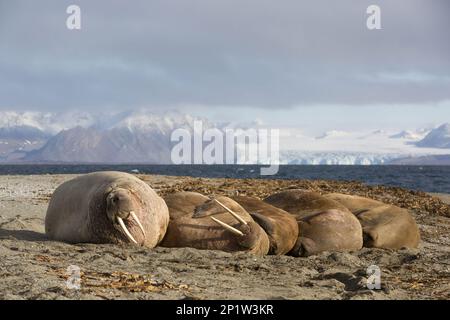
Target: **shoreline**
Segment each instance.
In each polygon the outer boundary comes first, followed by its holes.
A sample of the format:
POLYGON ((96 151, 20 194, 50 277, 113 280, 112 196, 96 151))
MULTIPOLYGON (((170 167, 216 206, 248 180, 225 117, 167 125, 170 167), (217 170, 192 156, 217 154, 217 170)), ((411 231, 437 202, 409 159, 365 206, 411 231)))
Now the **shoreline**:
POLYGON ((427 166, 365 166, 325 165, 281 165, 276 175, 268 176, 261 176, 259 169, 265 166, 257 165, 157 165, 127 164, 118 165, 80 164, 55 165, 49 164, 41 165, 22 165, 0 166, 0 175, 18 175, 71 174, 83 174, 96 171, 115 170, 135 174, 169 175, 182 177, 223 178, 236 178, 269 180, 278 179, 306 179, 315 180, 322 179, 334 181, 359 181, 371 185, 395 186, 415 190, 438 193, 450 192, 450 166, 445 167, 427 166))
POLYGON ((450 299, 444 279, 450 274, 446 262, 450 253, 450 205, 443 203, 450 195, 438 195, 392 187, 370 186, 350 181, 201 178, 136 174, 162 195, 181 190, 196 191, 206 194, 220 194, 229 195, 238 193, 261 198, 276 191, 289 188, 300 188, 322 192, 339 192, 362 195, 398 205, 411 210, 421 230, 422 240, 419 249, 389 250, 363 248, 357 252, 328 252, 305 258, 296 258, 285 256, 267 256, 260 258, 243 253, 231 253, 183 248, 169 249, 160 247, 149 249, 132 246, 81 244, 73 245, 47 240, 44 234, 44 220, 46 208, 52 192, 58 185, 76 175, 22 175, 0 176, 0 292, 0 299, 228 299, 450 299), (377 264, 382 272, 382 290, 372 291, 365 287, 367 266, 377 264), (81 290, 66 289, 67 269, 70 265, 78 265, 83 272, 81 290), (140 286, 141 282, 152 283, 148 287, 140 286))
MULTIPOLYGON (((437 193, 410 189, 396 186, 376 185, 371 185, 360 181, 323 179, 307 179, 245 178, 219 178, 197 177, 182 175, 170 175, 131 173, 146 182, 162 196, 172 192, 181 191, 196 191, 208 195, 219 193, 225 195, 233 195, 237 193, 262 199, 273 193, 285 189, 296 188, 314 191, 322 194, 337 192, 367 197, 401 207, 410 210, 417 210, 421 209, 429 213, 441 215, 450 217, 450 197, 450 193, 437 193), (233 189, 234 185, 238 187, 233 189)), ((84 173, 71 173, 69 174, 42 174, 20 175, 0 175, 0 180, 6 177, 15 180, 27 177, 37 178, 48 177, 55 181, 66 181, 84 173)), ((52 195, 48 192, 43 196, 48 198, 52 195)))
POLYGON ((450 193, 429 193, 429 194, 438 198, 443 202, 446 204, 450 205, 450 193))

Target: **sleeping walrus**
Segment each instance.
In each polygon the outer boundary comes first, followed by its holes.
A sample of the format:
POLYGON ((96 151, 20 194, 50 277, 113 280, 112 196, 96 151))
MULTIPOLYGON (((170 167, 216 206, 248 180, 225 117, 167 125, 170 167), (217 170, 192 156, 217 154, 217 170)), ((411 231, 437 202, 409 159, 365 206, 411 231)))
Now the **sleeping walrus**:
POLYGON ((161 243, 162 247, 191 247, 199 249, 220 250, 229 252, 240 251, 244 251, 258 255, 266 255, 269 250, 269 238, 265 232, 239 204, 229 198, 220 196, 212 200, 205 196, 195 192, 179 192, 167 195, 164 199, 169 209, 170 217, 170 221, 166 235, 161 243))
POLYGON ((361 224, 351 212, 338 202, 326 198, 317 193, 296 189, 292 189, 266 197, 265 201, 294 215, 298 223, 299 235, 297 242, 289 254, 296 256, 307 256, 319 253, 325 251, 346 251, 361 250, 363 241, 361 224))
POLYGON ((273 206, 261 200, 245 196, 232 196, 231 198, 242 206, 265 231, 269 237, 270 245, 269 255, 283 255, 291 251, 298 239, 298 225, 294 216, 287 212, 279 208, 273 206))
POLYGON ((49 238, 56 240, 72 243, 88 242, 93 243, 132 243, 154 248, 161 240, 165 234, 169 220, 168 208, 164 202, 149 185, 132 175, 120 172, 96 172, 77 177, 62 184, 55 190, 50 200, 45 220, 45 231, 49 238))
POLYGON ((347 207, 358 219, 362 225, 364 238, 364 246, 369 247, 395 249, 399 249, 405 247, 412 248, 416 248, 420 241, 420 233, 417 225, 414 219, 408 211, 393 205, 388 205, 382 202, 363 197, 334 193, 325 195, 326 198, 336 201, 347 207))
POLYGON ((318 193, 299 189, 289 189, 272 195, 263 200, 272 205, 282 209, 294 215, 299 218, 333 209, 345 211, 348 211, 346 207, 340 203, 322 196, 318 193))

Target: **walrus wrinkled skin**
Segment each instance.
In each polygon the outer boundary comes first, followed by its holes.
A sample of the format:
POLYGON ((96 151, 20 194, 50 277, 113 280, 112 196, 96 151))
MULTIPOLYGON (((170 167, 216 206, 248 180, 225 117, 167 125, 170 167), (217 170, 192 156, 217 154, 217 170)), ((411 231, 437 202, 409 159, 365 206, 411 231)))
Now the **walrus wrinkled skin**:
POLYGON ((296 189, 290 189, 267 197, 264 201, 274 206, 282 209, 294 215, 298 223, 299 233, 298 239, 294 247, 288 254, 295 256, 310 256, 325 251, 354 251, 362 249, 363 241, 362 228, 357 218, 346 208, 337 202, 326 198, 317 193, 296 189))
POLYGON ((245 196, 233 196, 232 199, 242 206, 265 231, 269 238, 270 244, 269 255, 284 255, 291 251, 298 239, 298 225, 294 216, 287 212, 279 208, 277 208, 261 200, 245 196))
POLYGON ((222 206, 214 200, 195 192, 180 192, 167 195, 164 199, 169 209, 170 220, 166 235, 160 245, 164 247, 189 247, 208 250, 220 250, 228 252, 245 251, 259 256, 266 255, 269 250, 269 238, 265 232, 240 205, 231 199, 226 197, 218 196, 215 199, 239 216, 242 222, 235 218, 222 206), (232 229, 223 227, 220 222, 224 223, 232 229))
POLYGON ((152 188, 144 182, 130 174, 119 172, 108 171, 86 174, 65 182, 55 190, 50 200, 45 219, 45 232, 50 239, 72 243, 133 243, 152 248, 156 246, 162 239, 166 232, 169 220, 168 208, 162 198, 158 196, 152 188))
POLYGON ((388 205, 382 202, 362 197, 335 193, 325 195, 326 198, 336 201, 347 207, 359 220, 363 228, 364 246, 369 247, 393 249, 410 248, 417 248, 420 241, 420 231, 412 215, 406 210, 393 205, 388 205))

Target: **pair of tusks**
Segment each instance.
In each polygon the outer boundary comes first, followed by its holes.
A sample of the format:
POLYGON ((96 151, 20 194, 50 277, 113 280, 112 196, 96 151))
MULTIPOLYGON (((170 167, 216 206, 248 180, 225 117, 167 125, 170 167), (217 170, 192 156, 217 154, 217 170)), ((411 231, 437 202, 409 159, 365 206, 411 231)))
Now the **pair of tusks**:
MULTIPOLYGON (((117 220, 120 226, 126 235, 133 243, 138 244, 138 243, 131 234, 125 225, 122 218, 118 217, 117 216, 117 220)), ((142 232, 144 236, 144 240, 145 239, 146 235, 145 231, 140 221, 134 211, 130 211, 130 213, 131 217, 135 220, 142 232)))
MULTIPOLYGON (((214 217, 210 217, 211 219, 223 227, 231 232, 240 236, 244 236, 244 233, 243 233, 239 230, 225 223, 214 217)), ((216 199, 213 200, 216 202, 222 207, 229 213, 237 220, 242 224, 247 225, 248 223, 241 217, 226 206, 216 199)))

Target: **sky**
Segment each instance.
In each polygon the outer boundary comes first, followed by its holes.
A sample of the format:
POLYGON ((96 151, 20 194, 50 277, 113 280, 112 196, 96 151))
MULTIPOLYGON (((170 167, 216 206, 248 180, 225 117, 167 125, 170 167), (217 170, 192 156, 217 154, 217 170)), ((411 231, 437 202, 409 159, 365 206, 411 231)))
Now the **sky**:
POLYGON ((311 130, 379 127, 418 128, 450 121, 450 0, 398 0, 394 1, 360 0, 277 1, 269 0, 139 0, 129 1, 107 0, 27 0, 0 0, 0 110, 30 110, 60 112, 76 110, 96 112, 129 110, 146 108, 157 111, 169 109, 208 117, 215 121, 250 121, 256 119, 273 126, 296 126, 311 130), (66 26, 66 8, 73 3, 81 8, 81 30, 69 30, 66 26), (368 5, 377 4, 381 10, 381 30, 369 30, 366 25, 368 5))

